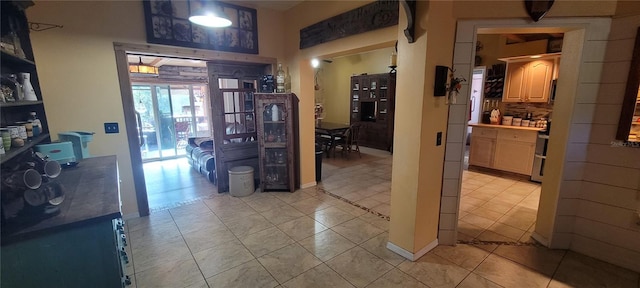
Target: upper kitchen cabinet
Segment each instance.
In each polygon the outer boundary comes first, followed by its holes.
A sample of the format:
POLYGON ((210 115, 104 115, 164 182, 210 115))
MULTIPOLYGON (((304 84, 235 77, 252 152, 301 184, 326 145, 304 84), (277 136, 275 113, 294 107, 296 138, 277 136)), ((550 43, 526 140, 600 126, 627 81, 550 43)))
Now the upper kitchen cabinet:
POLYGON ((507 63, 505 85, 503 97, 503 102, 548 102, 552 87, 552 80, 557 78, 560 53, 546 54, 537 58, 533 58, 530 56, 507 58, 499 59, 507 63))

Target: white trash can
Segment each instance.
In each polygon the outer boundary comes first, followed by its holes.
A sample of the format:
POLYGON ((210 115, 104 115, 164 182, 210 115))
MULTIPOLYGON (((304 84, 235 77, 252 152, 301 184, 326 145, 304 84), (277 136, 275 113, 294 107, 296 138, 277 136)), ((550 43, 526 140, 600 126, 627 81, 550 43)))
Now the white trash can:
POLYGON ((255 191, 254 184, 254 169, 249 166, 238 166, 232 168, 228 170, 229 174, 229 191, 231 196, 238 197, 242 197, 251 195, 255 191))

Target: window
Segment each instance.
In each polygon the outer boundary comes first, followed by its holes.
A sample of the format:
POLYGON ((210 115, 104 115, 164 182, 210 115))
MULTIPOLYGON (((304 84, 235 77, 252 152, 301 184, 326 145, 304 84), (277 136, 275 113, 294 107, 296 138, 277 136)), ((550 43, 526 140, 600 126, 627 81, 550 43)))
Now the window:
POLYGON ((220 78, 219 83, 220 91, 222 95, 224 110, 223 115, 225 124, 224 141, 226 143, 232 142, 236 143, 243 142, 251 142, 256 141, 255 116, 254 111, 254 103, 253 94, 255 90, 255 81, 240 81, 237 79, 224 79, 220 78))

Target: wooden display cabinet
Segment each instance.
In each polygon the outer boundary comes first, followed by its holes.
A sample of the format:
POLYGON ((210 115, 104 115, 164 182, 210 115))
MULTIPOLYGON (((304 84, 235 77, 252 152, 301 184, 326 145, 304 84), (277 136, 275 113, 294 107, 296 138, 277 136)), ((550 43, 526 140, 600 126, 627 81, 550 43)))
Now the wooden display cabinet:
POLYGON ((297 106, 298 100, 296 95, 291 93, 255 93, 257 136, 259 149, 260 177, 260 186, 262 191, 285 191, 294 192, 299 186, 298 174, 299 166, 297 125, 298 121, 297 106))
POLYGON ((395 89, 396 78, 394 73, 387 73, 383 74, 378 74, 354 76, 351 77, 350 100, 350 120, 351 124, 360 123, 359 145, 374 148, 392 151, 393 137, 394 113, 395 89))

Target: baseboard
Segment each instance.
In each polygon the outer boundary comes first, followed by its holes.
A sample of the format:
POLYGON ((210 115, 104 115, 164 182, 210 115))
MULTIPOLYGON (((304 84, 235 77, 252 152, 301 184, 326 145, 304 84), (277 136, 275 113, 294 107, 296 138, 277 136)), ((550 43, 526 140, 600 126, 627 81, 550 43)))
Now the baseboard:
POLYGON ((438 246, 438 239, 436 239, 415 253, 412 253, 390 242, 387 243, 387 248, 392 251, 401 256, 411 261, 415 261, 417 260, 433 249, 437 246, 438 246))
POLYGON ((549 247, 549 240, 541 235, 534 231, 531 236, 532 238, 541 244, 546 247, 549 247))
POLYGON ((317 182, 315 181, 312 182, 304 184, 301 185, 301 189, 303 189, 311 187, 317 186, 317 182))

